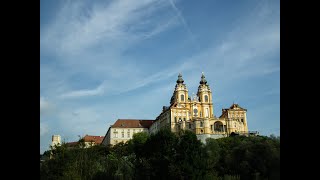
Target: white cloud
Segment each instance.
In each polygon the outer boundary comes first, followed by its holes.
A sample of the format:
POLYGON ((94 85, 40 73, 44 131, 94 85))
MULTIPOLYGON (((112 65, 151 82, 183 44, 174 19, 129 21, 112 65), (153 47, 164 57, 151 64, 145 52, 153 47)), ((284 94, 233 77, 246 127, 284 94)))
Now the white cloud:
POLYGON ((142 34, 142 38, 144 36, 145 38, 149 38, 154 36, 174 26, 178 24, 177 16, 175 16, 173 17, 166 22, 163 22, 155 26, 155 27, 152 31, 148 32, 143 35, 142 34))
POLYGON ((110 2, 109 4, 96 4, 91 7, 87 7, 85 3, 81 1, 74 1, 65 4, 64 8, 59 12, 55 22, 44 30, 41 35, 41 46, 47 49, 55 49, 57 54, 72 55, 82 53, 89 50, 89 48, 98 45, 105 45, 109 46, 112 44, 113 49, 122 49, 121 46, 127 46, 131 42, 148 36, 155 35, 176 24, 171 21, 176 20, 169 17, 169 19, 160 19, 163 25, 154 28, 154 25, 150 23, 140 23, 143 22, 147 22, 148 18, 153 12, 168 6, 167 2, 163 0, 158 1, 154 0, 124 1, 119 1, 115 0, 110 2), (143 31, 135 31, 140 28, 143 31), (143 26, 138 28, 137 26, 143 26))
MULTIPOLYGON (((149 111, 141 116, 148 118, 152 112, 156 117, 161 111, 161 107, 168 104, 174 88, 175 81, 179 72, 181 72, 189 90, 189 95, 196 91, 200 80, 201 72, 204 71, 206 77, 214 91, 215 102, 225 99, 221 96, 217 98, 215 86, 219 86, 218 91, 222 92, 227 86, 232 84, 235 80, 243 80, 253 77, 271 74, 279 71, 278 59, 267 61, 265 57, 279 50, 280 27, 278 23, 268 24, 264 23, 270 14, 270 10, 266 7, 258 17, 250 16, 246 19, 241 18, 235 23, 232 31, 226 33, 220 44, 212 44, 202 51, 185 58, 175 59, 169 66, 158 69, 153 73, 148 69, 150 67, 136 61, 134 56, 129 58, 123 54, 123 50, 133 47, 137 43, 167 31, 181 23, 187 29, 189 28, 180 11, 167 1, 144 0, 142 1, 112 1, 102 6, 98 5, 86 8, 82 1, 70 1, 62 11, 58 13, 58 17, 54 24, 49 26, 45 30, 41 28, 41 51, 50 51, 58 57, 48 64, 41 64, 41 88, 40 107, 41 113, 51 108, 53 102, 59 103, 59 112, 55 114, 55 118, 56 131, 70 137, 76 137, 85 133, 100 135, 104 135, 108 127, 117 118, 140 118, 142 113, 148 105, 149 111), (148 89, 143 93, 133 96, 120 97, 110 104, 98 101, 92 106, 80 103, 74 104, 72 100, 79 98, 100 96, 104 98, 151 85, 156 85, 155 89, 148 89), (102 83, 95 87, 72 79, 79 75, 84 76, 89 79, 102 83), (169 9, 173 8, 175 13, 161 14, 156 21, 152 15, 165 8, 169 9), (135 104, 141 100, 146 103, 135 104), (168 98, 164 99, 164 92, 168 98), (129 110, 124 113, 123 109, 129 110), (169 86, 168 82, 174 84, 169 86), (98 50, 93 49, 98 46, 98 50), (161 82, 168 79, 165 83, 161 82)), ((51 132, 46 124, 40 122, 40 135, 44 136, 51 132)), ((207 39, 218 38, 213 34, 208 34, 207 39)), ((257 8, 255 12, 261 12, 257 8)), ((231 94, 224 94, 225 97, 231 94)))
MULTIPOLYGON (((89 6, 83 1, 67 1, 58 13, 56 19, 46 27, 41 28, 41 52, 46 53, 50 52, 54 54, 56 58, 51 62, 60 66, 56 66, 41 64, 41 93, 51 96, 61 97, 65 99, 100 95, 106 93, 123 92, 141 87, 151 82, 143 78, 146 74, 142 73, 140 69, 136 64, 128 62, 128 58, 123 56, 122 51, 133 46, 133 44, 154 36, 178 25, 178 19, 176 14, 161 10, 170 9, 170 3, 166 0, 117 1, 115 0, 104 4, 95 2, 93 6, 89 6), (108 85, 103 83, 97 87, 92 89, 88 88, 78 89, 73 86, 77 82, 69 80, 80 74, 89 77, 98 81, 108 81, 108 85), (127 81, 125 84, 120 81, 125 78, 127 81), (161 15, 154 12, 162 11, 161 15), (126 77, 129 73, 131 77, 126 77), (155 22, 153 18, 157 19, 155 22), (141 80, 142 82, 136 83, 141 80)), ((42 58, 42 61, 50 61, 42 58)))
POLYGON ((105 88, 105 83, 100 84, 97 88, 90 90, 77 90, 69 92, 67 92, 61 95, 60 97, 63 98, 73 98, 84 97, 91 96, 102 95, 104 93, 106 86, 105 88))
POLYGON ((151 83, 156 83, 162 80, 163 80, 174 77, 178 75, 178 72, 181 72, 190 70, 193 66, 194 62, 184 62, 177 67, 173 65, 173 66, 158 72, 150 76, 146 77, 141 77, 135 82, 131 85, 131 86, 127 84, 127 88, 123 89, 123 91, 119 91, 119 93, 121 93, 133 90, 147 85, 151 83))
POLYGON ((279 51, 280 39, 280 29, 278 24, 271 26, 268 24, 260 24, 256 25, 254 24, 246 27, 246 30, 238 29, 238 31, 231 31, 222 42, 222 43, 212 47, 187 60, 200 61, 207 66, 198 66, 208 72, 208 77, 213 77, 216 79, 223 79, 224 82, 231 81, 238 79, 252 77, 269 74, 279 71, 279 60, 278 58, 272 61, 266 59, 267 55, 273 54, 279 51), (220 67, 214 69, 214 72, 207 67, 220 67))
MULTIPOLYGON (((156 83, 162 80, 163 80, 177 76, 178 72, 188 71, 189 70, 193 68, 194 62, 185 62, 177 67, 173 66, 146 77, 142 76, 130 76, 126 78, 122 77, 120 78, 125 80, 121 81, 118 81, 120 80, 116 79, 112 81, 105 81, 102 83, 97 87, 93 89, 79 90, 74 90, 62 93, 59 97, 64 99, 77 98, 93 96, 106 95, 104 94, 114 95, 123 93, 131 91, 148 85, 152 83, 156 83), (128 78, 130 79, 132 80, 128 80, 128 78)), ((128 76, 128 73, 125 75, 128 76)))

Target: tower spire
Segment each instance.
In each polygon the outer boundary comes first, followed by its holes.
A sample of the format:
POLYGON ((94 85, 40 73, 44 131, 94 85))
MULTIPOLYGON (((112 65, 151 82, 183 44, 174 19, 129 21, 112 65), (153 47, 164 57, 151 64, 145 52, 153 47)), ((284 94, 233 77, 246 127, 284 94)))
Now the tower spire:
POLYGON ((179 72, 177 83, 183 83, 184 81, 182 78, 181 72, 180 74, 179 72))
POLYGON ((202 74, 200 84, 206 84, 207 82, 205 78, 203 71, 202 74))

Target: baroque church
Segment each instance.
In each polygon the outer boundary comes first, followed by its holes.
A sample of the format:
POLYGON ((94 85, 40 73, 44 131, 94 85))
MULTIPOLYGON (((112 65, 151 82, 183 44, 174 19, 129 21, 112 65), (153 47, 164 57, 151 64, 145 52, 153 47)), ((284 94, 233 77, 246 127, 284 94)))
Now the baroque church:
POLYGON ((208 138, 218 138, 230 136, 232 134, 249 135, 247 120, 246 114, 247 110, 234 103, 228 108, 222 109, 222 114, 218 118, 214 114, 214 109, 212 99, 212 91, 203 73, 202 74, 199 84, 197 94, 189 96, 187 87, 183 79, 181 74, 179 74, 173 94, 170 100, 170 106, 163 106, 162 112, 159 115, 155 120, 123 119, 118 119, 114 124, 110 126, 103 140, 102 144, 116 144, 120 142, 125 142, 132 138, 134 133, 143 131, 150 133, 156 133, 162 128, 170 128, 172 132, 178 133, 181 130, 189 130, 195 133, 198 139, 204 142, 208 138))
POLYGON ((228 108, 222 110, 222 114, 219 118, 214 115, 214 109, 212 99, 212 91, 203 73, 202 74, 199 84, 197 94, 190 97, 188 91, 186 84, 185 85, 181 74, 179 74, 175 88, 170 101, 170 106, 164 106, 162 111, 151 126, 149 130, 152 133, 157 132, 160 128, 169 127, 172 132, 177 132, 180 130, 189 130, 194 132, 201 141, 205 141, 206 138, 217 138, 229 136, 231 133, 242 134, 248 134, 248 128, 246 114, 247 110, 241 107, 237 104, 233 104, 228 108))

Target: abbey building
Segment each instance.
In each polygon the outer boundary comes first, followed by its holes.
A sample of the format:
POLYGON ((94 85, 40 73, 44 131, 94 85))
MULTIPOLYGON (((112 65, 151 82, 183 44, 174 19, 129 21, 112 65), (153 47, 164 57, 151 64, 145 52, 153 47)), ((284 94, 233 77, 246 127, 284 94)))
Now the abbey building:
POLYGON ((175 88, 169 106, 163 106, 162 112, 159 115, 155 120, 119 119, 109 129, 102 143, 105 144, 115 144, 119 142, 125 142, 130 139, 131 139, 133 134, 142 130, 151 133, 155 133, 162 128, 170 128, 172 132, 178 132, 181 130, 188 130, 193 131, 202 142, 204 142, 206 138, 215 138, 228 137, 231 133, 242 134, 249 134, 246 114, 247 110, 241 107, 237 104, 232 104, 229 108, 223 109, 220 117, 216 117, 214 114, 214 108, 212 100, 212 91, 203 73, 199 84, 197 94, 189 96, 187 87, 183 79, 181 74, 179 74, 175 88))
POLYGON ((241 107, 237 104, 232 104, 231 108, 222 109, 222 114, 218 119, 214 114, 214 108, 212 100, 212 91, 203 73, 199 84, 197 94, 190 97, 188 91, 186 84, 185 85, 181 74, 179 74, 175 88, 168 107, 164 106, 162 112, 155 120, 149 129, 150 133, 157 132, 160 128, 169 127, 172 132, 177 132, 180 130, 192 130, 197 136, 197 137, 203 141, 207 138, 216 138, 228 136, 233 132, 238 133, 248 133, 248 128, 246 114, 247 110, 241 107))

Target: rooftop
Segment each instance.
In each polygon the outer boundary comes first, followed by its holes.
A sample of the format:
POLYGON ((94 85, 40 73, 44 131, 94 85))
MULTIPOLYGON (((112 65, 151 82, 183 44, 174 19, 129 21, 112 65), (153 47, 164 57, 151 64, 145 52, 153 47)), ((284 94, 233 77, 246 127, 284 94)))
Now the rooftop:
POLYGON ((85 142, 95 142, 95 144, 101 144, 103 140, 104 136, 95 136, 87 135, 83 138, 85 142))
POLYGON ((115 128, 148 128, 153 124, 154 120, 150 120, 134 119, 119 119, 110 127, 115 128))

